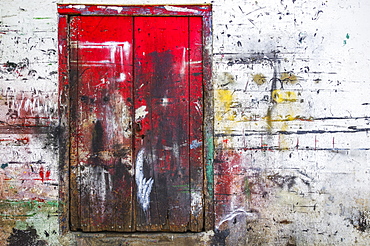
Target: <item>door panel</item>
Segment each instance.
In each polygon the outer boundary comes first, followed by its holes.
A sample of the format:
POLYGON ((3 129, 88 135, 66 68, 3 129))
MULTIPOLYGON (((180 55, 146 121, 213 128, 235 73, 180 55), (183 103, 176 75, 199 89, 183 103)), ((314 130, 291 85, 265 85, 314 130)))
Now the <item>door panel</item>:
POLYGON ((202 95, 202 48, 201 17, 149 17, 77 16, 70 19, 70 61, 72 86, 71 143, 71 230, 96 231, 200 231, 203 227, 203 186, 202 95))
MULTIPOLYGON (((190 215, 189 158, 189 91, 188 66, 189 52, 188 17, 137 17, 135 21, 135 93, 137 97, 134 102, 139 101, 135 106, 136 110, 145 107, 147 115, 142 119, 137 119, 136 124, 142 124, 142 129, 136 132, 135 141, 136 156, 142 151, 145 157, 143 172, 148 174, 146 179, 150 178, 154 182, 150 183, 151 193, 137 193, 139 201, 137 212, 137 230, 151 230, 149 229, 179 231, 186 230, 189 223, 190 215), (141 199, 150 201, 150 206, 145 206, 141 199)), ((142 189, 139 184, 138 191, 142 189)))

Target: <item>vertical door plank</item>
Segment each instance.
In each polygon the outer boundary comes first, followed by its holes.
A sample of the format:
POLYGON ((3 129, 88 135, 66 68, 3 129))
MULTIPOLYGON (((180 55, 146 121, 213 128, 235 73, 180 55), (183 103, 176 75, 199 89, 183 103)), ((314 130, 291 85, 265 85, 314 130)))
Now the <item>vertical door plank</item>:
POLYGON ((133 185, 132 152, 132 132, 131 128, 132 114, 132 17, 96 17, 82 16, 76 44, 78 48, 78 80, 77 99, 76 128, 78 140, 78 160, 79 170, 78 183, 80 191, 81 229, 85 231, 100 231, 104 230, 117 231, 132 231, 132 189, 133 185))
MULTIPOLYGON (((71 229, 70 223, 76 218, 70 219, 70 211, 69 202, 64 202, 69 200, 70 194, 69 190, 70 184, 69 180, 71 176, 69 171, 70 147, 71 142, 69 140, 70 129, 69 128, 70 112, 69 110, 71 106, 70 100, 69 77, 69 41, 67 37, 69 36, 69 18, 65 15, 59 15, 58 22, 58 67, 59 89, 59 98, 58 113, 60 118, 59 125, 63 130, 58 138, 59 138, 59 171, 60 175, 59 184, 59 197, 60 201, 65 201, 59 203, 60 212, 59 221, 59 227, 61 230, 61 234, 68 233, 71 229)), ((78 192, 76 188, 72 191, 78 194, 78 192)))
POLYGON ((189 77, 190 75, 190 93, 189 98, 190 114, 190 151, 189 155, 190 161, 190 180, 191 202, 191 212, 190 216, 191 220, 190 227, 190 231, 201 231, 204 227, 204 202, 203 183, 204 179, 203 150, 203 85, 202 87, 203 79, 203 61, 202 52, 203 48, 202 41, 202 17, 189 17, 189 24, 190 66, 189 77))
MULTIPOLYGON (((80 191, 78 181, 79 174, 78 170, 78 154, 77 127, 78 123, 77 118, 77 100, 71 100, 70 125, 70 188, 70 225, 71 230, 76 230, 81 228, 81 208, 80 206, 81 202, 80 191)), ((78 64, 78 49, 77 45, 78 37, 78 31, 80 28, 80 17, 72 17, 69 26, 70 32, 69 34, 70 38, 69 42, 70 50, 70 78, 71 84, 70 93, 72 99, 77 97, 78 64)))
POLYGON ((136 214, 137 230, 142 231, 153 231, 158 230, 183 231, 187 230, 189 224, 190 204, 189 169, 189 92, 188 31, 188 17, 136 17, 134 25, 135 51, 135 119, 136 123, 135 142, 137 199, 136 214))

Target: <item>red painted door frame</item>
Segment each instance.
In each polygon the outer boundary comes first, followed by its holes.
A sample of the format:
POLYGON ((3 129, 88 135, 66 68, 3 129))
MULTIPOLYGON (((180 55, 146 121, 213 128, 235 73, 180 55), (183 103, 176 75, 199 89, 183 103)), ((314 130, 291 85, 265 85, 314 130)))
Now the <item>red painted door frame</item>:
MULTIPOLYGON (((83 214, 84 209, 80 209, 78 212, 74 210, 78 204, 73 204, 84 202, 83 197, 77 201, 73 199, 71 204, 63 206, 64 213, 62 214, 62 218, 65 222, 60 224, 63 231, 75 228, 80 229, 87 224, 88 229, 85 231, 94 231, 109 230, 112 226, 112 230, 119 231, 186 231, 184 230, 196 231, 212 229, 213 225, 213 216, 209 216, 213 213, 212 196, 213 198, 213 167, 212 163, 213 157, 213 139, 212 135, 213 131, 212 110, 213 112, 212 101, 212 86, 210 82, 211 76, 210 48, 211 46, 211 6, 207 5, 197 6, 198 5, 183 6, 179 5, 175 6, 119 6, 85 5, 58 5, 59 19, 59 49, 60 57, 59 61, 60 87, 60 102, 61 124, 64 134, 67 138, 63 139, 71 139, 71 141, 62 142, 61 155, 61 162, 65 165, 62 165, 61 180, 68 180, 71 178, 72 182, 61 182, 60 196, 63 201, 70 201, 70 195, 74 196, 73 192, 77 192, 80 187, 76 187, 76 183, 72 180, 78 178, 72 176, 77 175, 79 166, 69 161, 74 159, 79 160, 77 156, 82 156, 74 150, 79 148, 80 142, 74 138, 80 138, 72 135, 71 131, 79 128, 80 121, 76 126, 76 118, 85 118, 90 116, 86 115, 77 114, 73 108, 80 108, 87 107, 84 111, 89 112, 88 107, 85 101, 92 100, 81 95, 91 93, 90 88, 83 89, 83 86, 77 90, 82 92, 82 94, 76 94, 82 100, 75 100, 75 103, 69 99, 76 91, 76 86, 73 81, 77 79, 73 77, 74 66, 73 62, 75 53, 80 57, 88 57, 89 53, 73 52, 73 44, 75 35, 71 26, 81 24, 81 19, 92 21, 93 19, 89 20, 88 18, 96 16, 107 16, 123 19, 130 25, 130 21, 125 19, 135 17, 135 22, 139 23, 140 27, 137 32, 137 54, 143 54, 143 58, 137 57, 133 64, 128 63, 122 67, 114 69, 130 71, 128 74, 144 74, 144 77, 140 76, 140 81, 152 79, 150 77, 158 77, 157 80, 166 80, 168 76, 173 76, 170 74, 164 75, 161 71, 162 65, 154 70, 148 77, 139 69, 143 69, 142 63, 149 63, 144 57, 145 52, 151 51, 151 47, 147 48, 141 52, 139 48, 148 44, 143 43, 140 45, 140 32, 143 37, 154 30, 149 29, 145 30, 145 27, 150 28, 151 23, 155 20, 163 22, 163 18, 155 19, 146 19, 145 16, 156 17, 172 16, 175 17, 181 16, 180 18, 174 19, 166 19, 172 22, 176 20, 180 22, 174 25, 191 25, 189 34, 190 36, 184 39, 195 39, 194 44, 201 43, 200 47, 196 45, 186 48, 189 50, 203 49, 198 52, 199 56, 195 51, 195 56, 191 57, 191 52, 188 53, 184 50, 190 65, 188 67, 189 71, 185 72, 190 78, 184 78, 194 82, 195 85, 197 80, 201 79, 200 83, 203 84, 203 90, 201 93, 194 85, 179 91, 176 88, 172 93, 184 93, 188 95, 185 99, 191 101, 184 105, 194 104, 195 106, 203 104, 205 105, 203 110, 204 116, 203 129, 199 129, 195 131, 191 129, 197 129, 195 125, 203 120, 192 117, 197 114, 197 107, 188 107, 190 111, 187 112, 193 120, 185 124, 190 124, 185 128, 189 133, 190 138, 184 141, 190 143, 190 148, 183 148, 183 153, 179 150, 182 156, 188 156, 190 162, 197 163, 196 159, 200 159, 199 155, 202 155, 201 167, 193 167, 191 173, 185 173, 191 180, 195 180, 194 187, 187 187, 191 189, 188 197, 180 195, 174 198, 173 204, 178 204, 174 207, 179 207, 183 203, 190 202, 186 199, 191 199, 191 203, 188 208, 195 209, 190 206, 194 206, 192 199, 200 199, 189 195, 192 194, 198 195, 194 192, 200 189, 204 191, 203 207, 204 211, 199 214, 190 216, 189 220, 181 221, 182 216, 175 213, 173 218, 174 222, 169 221, 165 222, 159 219, 165 217, 168 219, 172 216, 157 214, 155 217, 160 221, 153 221, 148 224, 148 214, 145 210, 147 205, 144 200, 140 201, 139 197, 135 198, 140 202, 132 206, 128 201, 126 207, 132 208, 135 212, 131 216, 124 216, 117 220, 135 220, 132 227, 128 225, 125 229, 123 224, 115 222, 111 223, 107 226, 101 228, 91 225, 91 221, 84 221, 84 219, 78 219, 80 225, 76 226, 72 226, 68 223, 70 214, 67 209, 70 208, 72 214, 75 213, 82 217, 86 218, 93 214, 90 210, 87 216, 83 214), (202 61, 202 67, 197 66, 195 61, 199 61, 200 58, 202 61), (198 136, 200 135, 199 130, 203 130, 203 136, 198 136), (196 145, 204 147, 197 150, 196 145), (201 77, 197 76, 199 72, 203 73, 201 77), (200 179, 204 180, 201 182, 195 182, 200 179), (187 224, 191 226, 178 226, 187 224), (66 175, 70 171, 70 177, 66 175), (189 17, 199 17, 197 18, 187 18, 189 17), (197 33, 202 33, 198 37, 197 33), (196 101, 202 98, 202 101, 196 101), (194 124, 195 128, 191 126, 194 124), (69 192, 70 188, 72 193, 69 192), (191 30, 193 30, 193 35, 191 30)), ((151 133, 148 125, 155 126, 153 131, 160 131, 156 133, 163 134, 169 133, 169 139, 178 138, 177 131, 173 131, 161 128, 170 126, 160 123, 152 122, 149 117, 144 118, 136 117, 132 120, 135 124, 134 128, 135 136, 133 142, 122 140, 113 140, 112 145, 117 143, 130 147, 134 146, 134 153, 128 153, 135 156, 136 166, 140 166, 140 160, 146 159, 143 156, 144 150, 148 150, 148 146, 143 145, 143 136, 151 133)), ((136 115, 140 114, 147 105, 156 105, 156 100, 161 100, 160 104, 171 105, 170 99, 166 99, 166 95, 162 95, 161 88, 157 89, 157 96, 152 96, 148 97, 148 91, 155 94, 152 85, 150 90, 146 90, 144 84, 138 82, 138 78, 131 89, 135 91, 136 101, 130 106, 130 102, 126 102, 130 107, 134 106, 136 115), (144 102, 150 98, 151 102, 144 102)), ((136 179, 136 190, 142 184, 153 185, 153 180, 148 177, 144 177, 144 175, 136 170, 135 173, 136 179)), ((161 56, 151 59, 161 60, 172 59, 181 59, 181 54, 174 55, 163 52, 156 54, 161 56)), ((166 117, 170 116, 167 111, 156 110, 150 111, 152 119, 157 117, 166 117), (160 112, 156 116, 156 112, 160 112)), ((101 91, 99 91, 102 101, 102 102, 109 101, 110 97, 114 98, 114 92, 109 90, 109 88, 105 88, 105 95, 101 95, 101 91), (102 99, 109 98, 106 100, 102 99)), ((120 91, 122 98, 129 98, 131 84, 127 83, 122 87, 129 88, 129 90, 124 89, 120 91)), ((90 220, 97 221, 101 224, 105 224, 104 219, 105 216, 100 215, 95 218, 90 218, 90 220)), ((102 121, 95 125, 94 130, 98 130, 108 124, 102 121)), ((177 190, 180 194, 184 186, 181 182, 177 183, 175 181, 174 186, 178 187, 177 190)), ((96 138, 95 132, 89 137, 96 142, 103 141, 103 139, 96 138)), ((93 151, 104 152, 100 150, 101 146, 97 145, 92 147, 93 151)), ((173 108, 172 111, 180 111, 185 107, 180 106, 173 108)), ((167 160, 171 164, 171 160, 167 159, 163 164, 157 167, 166 168, 165 164, 167 160)), ((88 76, 88 71, 84 76, 80 71, 79 77, 88 76)), ((121 41, 123 45, 121 48, 125 50, 124 43, 124 37, 121 41)), ((171 23, 161 23, 162 26, 171 25, 171 23)), ((105 81, 100 81, 95 86, 99 86, 105 81)), ((160 211, 159 207, 150 212, 160 211)), ((172 195, 176 196, 176 191, 172 190, 172 195)), ((143 70, 149 71, 152 67, 148 67, 143 70)), ((114 216, 113 214, 105 219, 108 220, 114 216)), ((176 81, 179 78, 172 78, 172 81, 176 81)), ((180 97, 179 102, 186 100, 180 97)), ((175 49, 175 46, 171 45, 170 49, 175 49)), ((129 30, 131 28, 123 27, 123 29, 129 30)), ((113 161, 109 159, 106 165, 113 161)), ((181 38, 177 41, 172 43, 181 42, 181 38)), ((105 74, 110 72, 103 69, 105 74)), ((128 181, 134 184, 135 180, 128 181)), ((159 87, 162 85, 158 84, 154 87, 159 87)), ((149 43, 155 43, 154 39, 149 43)), ((125 78, 128 82, 131 78, 125 78)), ((166 151, 166 149, 162 149, 162 153, 166 151)), ((86 84, 80 81, 81 85, 86 84)), ((168 88, 162 88, 168 91, 168 88)), ((167 198, 163 196, 162 200, 167 198)), ((158 44, 155 49, 159 48, 158 44)), ((164 51, 166 47, 162 47, 164 51)), ((160 204, 156 206, 164 206, 160 204)), ((110 213, 107 209, 106 213, 110 213)), ((176 62, 181 64, 181 61, 176 62)), ((102 175, 105 175, 103 170, 102 175)), ((180 176, 185 174, 183 172, 180 176)), ((102 114, 107 114, 103 112, 102 114)))

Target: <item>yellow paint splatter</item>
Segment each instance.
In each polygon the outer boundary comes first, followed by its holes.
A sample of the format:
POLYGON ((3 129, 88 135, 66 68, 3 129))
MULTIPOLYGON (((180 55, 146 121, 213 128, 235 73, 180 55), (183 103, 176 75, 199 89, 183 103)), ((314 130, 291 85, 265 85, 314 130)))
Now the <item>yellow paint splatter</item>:
POLYGON ((267 113, 265 119, 266 119, 267 127, 267 128, 270 132, 272 129, 272 108, 268 108, 267 113))
POLYGON ((292 121, 298 119, 296 117, 289 114, 290 115, 286 115, 285 117, 285 121, 292 121))
POLYGON ((284 83, 288 83, 295 84, 298 80, 297 76, 290 72, 283 72, 281 75, 281 81, 286 82, 284 83))
POLYGON ((293 91, 288 91, 274 90, 272 93, 272 99, 277 103, 289 102, 293 102, 297 101, 297 93, 293 91))
POLYGON ((222 103, 224 105, 225 109, 229 109, 231 105, 233 98, 232 92, 229 90, 217 90, 217 97, 218 101, 222 103))
POLYGON ((216 120, 220 121, 225 119, 230 121, 234 121, 237 115, 237 113, 232 110, 231 106, 234 100, 233 97, 232 91, 228 90, 217 90, 216 93, 216 97, 215 106, 217 110, 216 115, 216 120))
MULTIPOLYGON (((279 147, 281 150, 285 150, 289 149, 290 145, 288 140, 287 142, 287 136, 283 134, 279 134, 279 147)), ((289 129, 289 125, 285 122, 284 122, 281 127, 281 131, 284 132, 285 132, 289 129)))
POLYGON ((263 74, 259 73, 254 75, 253 76, 253 80, 257 85, 261 85, 265 83, 266 82, 266 78, 263 74))

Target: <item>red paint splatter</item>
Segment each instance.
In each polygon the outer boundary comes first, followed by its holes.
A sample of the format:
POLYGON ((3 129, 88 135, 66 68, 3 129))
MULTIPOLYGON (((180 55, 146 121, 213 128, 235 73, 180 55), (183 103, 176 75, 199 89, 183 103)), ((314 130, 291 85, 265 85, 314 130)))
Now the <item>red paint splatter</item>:
POLYGON ((45 173, 44 169, 42 165, 39 171, 39 174, 40 178, 38 179, 34 179, 37 180, 41 180, 43 182, 49 180, 50 180, 50 176, 51 174, 50 170, 46 170, 46 171, 45 173))

